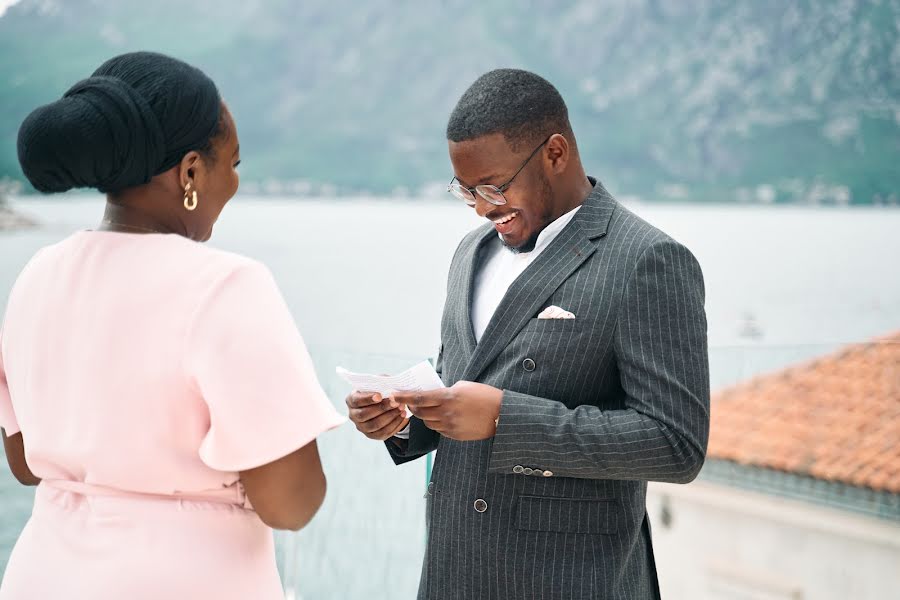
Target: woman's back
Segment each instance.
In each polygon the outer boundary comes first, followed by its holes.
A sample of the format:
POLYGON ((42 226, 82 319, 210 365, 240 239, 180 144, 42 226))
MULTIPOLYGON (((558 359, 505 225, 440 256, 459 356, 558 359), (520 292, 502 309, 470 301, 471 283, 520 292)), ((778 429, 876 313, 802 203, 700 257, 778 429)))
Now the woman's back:
POLYGON ((203 464, 198 451, 210 425, 207 407, 189 371, 186 353, 191 324, 229 275, 240 268, 261 268, 238 256, 214 251, 174 235, 136 235, 108 232, 82 232, 41 251, 25 269, 10 296, 3 334, 4 359, 19 426, 28 431, 26 443, 28 463, 35 474, 44 479, 73 479, 124 490, 159 494, 220 488, 237 480, 203 464))
MULTIPOLYGON (((137 235, 109 232, 81 232, 38 253, 22 273, 10 296, 0 348, 15 423, 25 434, 26 459, 33 473, 42 480, 37 506, 45 518, 31 521, 10 562, 11 579, 4 582, 4 595, 25 582, 31 569, 15 562, 34 543, 35 551, 54 554, 46 535, 66 537, 67 543, 55 566, 70 564, 76 569, 58 581, 71 591, 95 589, 105 598, 116 582, 107 575, 97 580, 74 558, 83 551, 107 553, 104 562, 141 560, 151 570, 160 569, 162 580, 177 585, 167 573, 188 568, 192 577, 179 577, 185 585, 202 585, 205 596, 226 571, 228 590, 239 590, 242 579, 261 589, 278 590, 269 530, 250 509, 238 482, 239 471, 269 463, 300 447, 342 421, 320 390, 302 340, 267 269, 252 260, 210 249, 175 235, 137 235), (207 574, 195 557, 214 551, 217 557, 207 574), (124 520, 131 524, 125 528, 108 526, 124 520)), ((136 574, 126 568, 123 592, 136 574)))

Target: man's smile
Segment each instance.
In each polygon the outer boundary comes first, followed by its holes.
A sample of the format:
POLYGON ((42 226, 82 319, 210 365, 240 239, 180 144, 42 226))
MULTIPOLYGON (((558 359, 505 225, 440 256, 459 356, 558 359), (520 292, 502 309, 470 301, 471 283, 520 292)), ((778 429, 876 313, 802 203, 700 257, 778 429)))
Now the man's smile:
POLYGON ((499 233, 503 235, 507 235, 512 232, 513 228, 516 226, 519 215, 519 211, 510 212, 503 215, 489 215, 488 219, 493 222, 496 230, 499 233))

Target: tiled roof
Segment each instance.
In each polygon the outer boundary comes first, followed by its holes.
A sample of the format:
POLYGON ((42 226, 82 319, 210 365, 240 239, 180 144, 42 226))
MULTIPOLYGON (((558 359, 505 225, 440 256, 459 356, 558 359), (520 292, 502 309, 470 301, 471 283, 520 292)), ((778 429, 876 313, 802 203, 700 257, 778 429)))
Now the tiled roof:
POLYGON ((808 476, 818 479, 900 495, 900 336, 899 332, 866 343, 849 346, 831 355, 769 375, 758 377, 715 394, 712 401, 709 458, 808 476))

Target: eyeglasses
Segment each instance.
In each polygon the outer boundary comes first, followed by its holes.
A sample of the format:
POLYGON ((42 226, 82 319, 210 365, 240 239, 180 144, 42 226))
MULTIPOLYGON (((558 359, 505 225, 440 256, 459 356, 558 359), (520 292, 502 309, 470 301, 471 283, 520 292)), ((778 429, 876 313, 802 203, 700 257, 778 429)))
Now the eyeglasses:
POLYGON ((510 186, 515 178, 538 152, 550 139, 551 135, 535 148, 512 177, 505 183, 499 186, 490 185, 486 184, 478 185, 473 188, 467 188, 457 181, 455 176, 451 180, 447 191, 451 193, 456 197, 464 201, 468 206, 473 207, 477 204, 476 194, 491 204, 499 206, 507 203, 504 193, 510 186))

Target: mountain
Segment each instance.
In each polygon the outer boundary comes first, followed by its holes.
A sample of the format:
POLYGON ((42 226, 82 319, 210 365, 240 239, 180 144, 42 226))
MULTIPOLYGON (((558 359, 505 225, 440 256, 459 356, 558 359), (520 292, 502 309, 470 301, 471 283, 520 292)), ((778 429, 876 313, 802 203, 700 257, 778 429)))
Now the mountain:
POLYGON ((0 18, 0 177, 21 178, 14 151, 18 125, 32 107, 52 100, 110 56, 139 48, 167 52, 204 68, 216 81, 237 119, 242 144, 242 180, 247 187, 279 188, 273 181, 292 182, 290 190, 364 191, 401 194, 451 179, 443 132, 448 114, 464 89, 482 72, 500 66, 523 67, 544 75, 564 93, 587 169, 620 195, 675 200, 854 203, 900 203, 900 0, 678 0, 473 1, 341 0, 298 2, 287 0, 211 0, 178 1, 22 0, 0 18))

